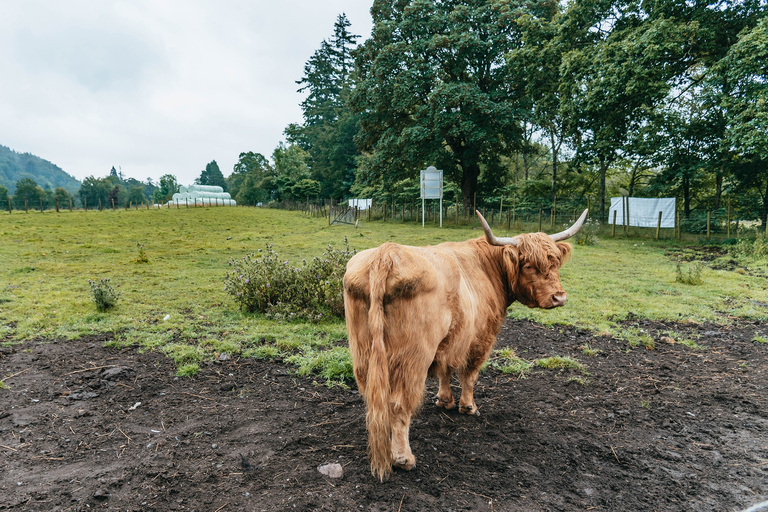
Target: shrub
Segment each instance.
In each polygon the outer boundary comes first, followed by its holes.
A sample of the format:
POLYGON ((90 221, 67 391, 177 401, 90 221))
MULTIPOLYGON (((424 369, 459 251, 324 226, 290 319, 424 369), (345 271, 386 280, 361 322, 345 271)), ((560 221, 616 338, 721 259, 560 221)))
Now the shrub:
POLYGON ((587 219, 575 236, 575 240, 576 244, 584 246, 585 245, 596 245, 599 241, 597 234, 601 224, 597 220, 587 219))
POLYGON ((344 317, 342 280, 347 262, 355 252, 350 250, 346 237, 344 249, 335 249, 329 244, 322 256, 313 258, 311 262, 304 261, 301 267, 292 266, 286 261, 280 261, 278 252, 273 250, 273 244, 267 244, 266 250, 229 261, 233 271, 226 273, 224 290, 231 294, 241 310, 249 312, 262 312, 269 318, 277 320, 300 320, 317 322, 328 316, 344 317))
POLYGON ((149 263, 149 260, 145 252, 143 244, 139 243, 137 243, 137 245, 139 249, 139 253, 136 259, 136 263, 149 263))
POLYGON ((729 248, 729 252, 732 256, 737 258, 744 257, 758 259, 768 259, 768 238, 764 234, 758 233, 755 239, 745 238, 741 238, 733 245, 729 248))
POLYGON ((91 288, 92 298, 96 305, 98 311, 105 311, 114 307, 120 295, 110 284, 110 280, 101 278, 100 281, 88 280, 91 288))
POLYGON ((682 264, 678 261, 676 268, 676 281, 684 284, 695 285, 703 284, 703 280, 701 276, 704 266, 703 262, 697 261, 693 262, 688 268, 686 273, 682 268, 682 264))

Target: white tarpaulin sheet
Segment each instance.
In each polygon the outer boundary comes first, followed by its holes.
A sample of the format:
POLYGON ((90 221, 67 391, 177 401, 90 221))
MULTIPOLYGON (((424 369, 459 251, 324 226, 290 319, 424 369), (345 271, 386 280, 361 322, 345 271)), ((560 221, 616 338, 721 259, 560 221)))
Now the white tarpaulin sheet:
POLYGON ((612 197, 608 220, 609 225, 614 223, 614 211, 616 211, 616 225, 624 225, 624 212, 627 207, 627 200, 628 198, 628 211, 629 226, 644 227, 657 227, 658 222, 659 212, 662 212, 661 228, 675 228, 675 222, 676 202, 675 198, 636 198, 632 197, 626 198, 618 197, 612 197))
POLYGON ((367 210, 371 207, 372 199, 349 199, 348 202, 349 207, 355 208, 355 207, 359 210, 367 210))

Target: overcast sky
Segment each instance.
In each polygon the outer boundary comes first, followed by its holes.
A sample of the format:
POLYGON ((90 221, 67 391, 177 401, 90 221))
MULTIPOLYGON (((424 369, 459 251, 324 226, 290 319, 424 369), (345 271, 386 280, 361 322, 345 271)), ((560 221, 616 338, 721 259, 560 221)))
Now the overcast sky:
POLYGON ((370 0, 321 0, 183 1, 133 0, 124 2, 104 1, 41 1, 4 1, 0 6, 0 144, 47 159, 80 180, 90 175, 103 178, 114 164, 128 176, 142 180, 168 173, 176 175, 181 184, 191 184, 208 162, 215 159, 226 177, 242 151, 255 151, 270 157, 288 123, 302 121, 297 81, 303 76, 303 65, 323 40, 331 36, 337 15, 345 12, 360 43, 371 34, 370 0))

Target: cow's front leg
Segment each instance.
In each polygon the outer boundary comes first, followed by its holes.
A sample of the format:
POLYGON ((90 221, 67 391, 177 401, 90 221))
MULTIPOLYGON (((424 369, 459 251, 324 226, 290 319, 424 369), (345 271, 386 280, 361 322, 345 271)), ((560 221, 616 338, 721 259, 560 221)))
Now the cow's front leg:
POLYGON ((435 373, 439 380, 439 389, 437 394, 436 405, 449 410, 455 408, 455 402, 451 386, 451 377, 453 370, 445 365, 436 367, 435 373))
POLYGON ((479 412, 474 400, 473 391, 474 393, 474 387, 479 375, 479 369, 475 368, 476 369, 463 370, 459 372, 459 374, 462 390, 459 405, 459 412, 465 414, 479 416, 479 412))
POLYGON ((393 465, 402 469, 409 470, 415 466, 416 460, 411 450, 409 443, 409 429, 411 417, 411 413, 401 408, 395 407, 393 411, 392 426, 392 449, 393 465))

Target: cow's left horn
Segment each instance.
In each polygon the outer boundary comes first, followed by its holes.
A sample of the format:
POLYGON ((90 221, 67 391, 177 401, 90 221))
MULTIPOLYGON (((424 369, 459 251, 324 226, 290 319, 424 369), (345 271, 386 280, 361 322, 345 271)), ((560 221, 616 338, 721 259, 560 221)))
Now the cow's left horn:
POLYGON ((494 236, 491 229, 486 220, 480 212, 476 209, 476 214, 477 214, 482 225, 486 238, 487 242, 491 245, 499 246, 508 245, 517 246, 517 241, 515 237, 510 238, 506 237, 498 238, 494 236))
POLYGON ((564 231, 560 232, 556 234, 550 235, 553 241, 558 241, 567 239, 575 235, 579 231, 583 224, 586 218, 588 213, 588 209, 585 209, 579 218, 571 227, 564 231))

